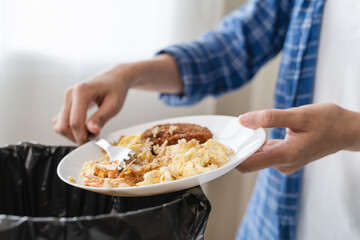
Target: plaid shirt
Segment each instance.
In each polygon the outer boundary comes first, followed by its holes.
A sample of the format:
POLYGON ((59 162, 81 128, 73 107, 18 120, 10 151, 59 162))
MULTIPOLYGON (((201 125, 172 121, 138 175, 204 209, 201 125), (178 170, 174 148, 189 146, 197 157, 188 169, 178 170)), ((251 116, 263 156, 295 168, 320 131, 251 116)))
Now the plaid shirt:
MULTIPOLYGON (((170 47, 161 51, 173 55, 177 61, 184 85, 184 91, 180 94, 161 94, 160 99, 170 105, 191 105, 210 95, 217 96, 240 87, 249 81, 261 67, 281 50, 283 54, 278 78, 275 91, 275 108, 288 108, 311 103, 312 97, 321 21, 325 0, 251 0, 246 5, 227 16, 215 30, 207 33, 200 40, 170 47)), ((235 239, 295 239, 296 213, 302 174, 302 169, 290 175, 285 175, 273 169, 269 168, 260 172, 249 204, 241 226, 235 239)), ((286 129, 276 128, 271 131, 271 138, 284 138, 286 129)))

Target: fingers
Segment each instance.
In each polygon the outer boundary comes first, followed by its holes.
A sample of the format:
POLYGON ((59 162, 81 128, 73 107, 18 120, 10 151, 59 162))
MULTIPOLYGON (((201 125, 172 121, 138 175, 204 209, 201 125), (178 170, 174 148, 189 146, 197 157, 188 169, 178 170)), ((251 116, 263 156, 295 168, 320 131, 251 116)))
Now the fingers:
POLYGON ((287 174, 292 173, 307 164, 329 154, 336 152, 344 148, 344 142, 338 140, 344 138, 342 134, 347 125, 341 120, 344 112, 340 107, 332 104, 316 104, 283 110, 274 110, 276 109, 250 112, 243 115, 239 116, 239 122, 243 125, 250 128, 267 127, 283 127, 287 130, 284 140, 272 140, 267 142, 254 154, 237 167, 241 172, 249 172, 272 167, 283 173, 287 174), (336 131, 336 125, 340 127, 336 131))
POLYGON ((63 135, 73 141, 75 141, 75 139, 70 128, 69 124, 70 112, 72 104, 72 88, 70 88, 66 90, 65 95, 65 99, 63 105, 63 106, 60 112, 53 120, 53 127, 54 131, 58 133, 63 135))
POLYGON ((294 108, 292 109, 281 110, 277 109, 272 109, 257 111, 249 112, 239 116, 239 121, 243 126, 254 129, 261 127, 268 128, 276 127, 280 127, 297 128, 302 125, 301 118, 301 112, 294 108))
POLYGON ((99 108, 89 119, 86 124, 87 129, 92 133, 96 135, 100 134, 100 130, 107 121, 117 114, 120 110, 122 106, 121 103, 123 101, 116 100, 118 99, 114 96, 107 96, 102 102, 99 107, 99 108))
POLYGON ((273 145, 277 144, 283 140, 277 139, 269 139, 271 140, 267 140, 256 152, 257 153, 268 151, 273 145))
POLYGON ((70 112, 69 123, 71 130, 76 142, 79 144, 84 144, 88 139, 88 135, 87 130, 85 125, 87 112, 89 105, 93 98, 91 91, 87 84, 78 84, 74 89, 72 99, 72 103, 70 112))
POLYGON ((129 69, 120 71, 121 67, 117 67, 86 81, 78 84, 66 91, 63 107, 58 115, 53 119, 54 130, 59 133, 80 144, 82 144, 89 140, 92 135, 98 135, 104 124, 112 117, 118 113, 123 103, 132 81, 132 74, 128 74, 129 69), (97 112, 87 121, 87 112, 91 103, 96 103, 99 108, 97 112))
POLYGON ((70 130, 69 132, 64 130, 65 131, 61 130, 60 130, 59 126, 60 122, 60 113, 58 114, 52 119, 52 123, 54 127, 53 126, 54 131, 58 133, 63 135, 69 139, 75 142, 75 139, 72 134, 70 130))
POLYGON ((254 154, 244 161, 244 162, 237 166, 238 170, 243 173, 257 171, 266 168, 273 167, 277 168, 275 167, 279 166, 285 174, 289 169, 280 166, 286 165, 286 164, 291 158, 291 147, 282 140, 276 139, 278 140, 272 140, 268 141, 254 154))
POLYGON ((79 84, 74 87, 70 88, 66 90, 64 103, 62 108, 60 112, 53 120, 54 130, 58 133, 62 135, 79 144, 83 144, 87 141, 88 135, 85 124, 87 111, 88 107, 94 96, 86 84, 79 84))
POLYGON ((94 84, 81 83, 66 91, 64 104, 62 109, 58 115, 53 120, 54 130, 79 144, 82 144, 88 141, 94 135, 99 135, 102 127, 106 122, 120 111, 126 95, 127 90, 125 88, 119 93, 117 89, 112 92, 102 88, 94 84), (87 111, 90 105, 95 102, 96 102, 99 108, 87 121, 87 111))

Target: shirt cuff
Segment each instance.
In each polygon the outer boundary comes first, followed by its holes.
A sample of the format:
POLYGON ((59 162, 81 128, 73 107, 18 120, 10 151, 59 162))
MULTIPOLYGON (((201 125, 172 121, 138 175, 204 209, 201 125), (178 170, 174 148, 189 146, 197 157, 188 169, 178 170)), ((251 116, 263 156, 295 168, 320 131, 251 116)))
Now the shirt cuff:
POLYGON ((178 94, 164 93, 159 93, 159 99, 164 103, 171 106, 188 106, 193 105, 201 100, 205 97, 199 93, 201 86, 196 86, 200 84, 195 81, 192 73, 193 71, 194 65, 191 60, 191 57, 187 51, 180 45, 176 46, 172 46, 168 48, 159 51, 155 54, 157 55, 166 53, 172 55, 176 61, 183 83, 184 87, 182 93, 178 94))

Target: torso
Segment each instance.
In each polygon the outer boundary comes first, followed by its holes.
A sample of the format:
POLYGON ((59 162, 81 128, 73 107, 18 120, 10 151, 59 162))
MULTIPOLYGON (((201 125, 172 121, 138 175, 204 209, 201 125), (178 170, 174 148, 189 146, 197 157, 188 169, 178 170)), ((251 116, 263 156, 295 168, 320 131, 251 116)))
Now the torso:
MULTIPOLYGON (((341 151, 305 166, 298 216, 296 239, 360 239, 360 152, 341 151)), ((314 94, 314 103, 332 102, 348 109, 360 112, 360 0, 327 0, 325 6, 319 48, 314 94)))

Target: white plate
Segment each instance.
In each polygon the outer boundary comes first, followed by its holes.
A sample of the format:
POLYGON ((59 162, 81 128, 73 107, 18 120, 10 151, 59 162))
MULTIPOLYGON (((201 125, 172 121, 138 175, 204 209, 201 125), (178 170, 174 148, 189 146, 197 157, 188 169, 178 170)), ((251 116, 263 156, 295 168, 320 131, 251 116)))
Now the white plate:
POLYGON ((117 141, 121 135, 127 135, 142 132, 158 124, 165 123, 192 123, 207 127, 213 134, 213 138, 235 150, 235 155, 231 156, 225 165, 209 172, 186 178, 158 184, 151 185, 130 187, 108 188, 90 187, 68 181, 68 176, 73 176, 79 183, 80 173, 84 163, 88 161, 100 158, 103 154, 100 149, 93 142, 89 142, 77 148, 62 159, 58 166, 57 171, 59 177, 65 182, 73 186, 100 193, 117 196, 146 196, 171 192, 182 190, 208 182, 219 177, 233 169, 260 148, 265 140, 265 131, 261 128, 254 130, 240 126, 237 117, 212 115, 204 115, 202 116, 194 116, 166 119, 159 121, 151 122, 131 127, 117 131, 105 137, 109 142, 117 141))

